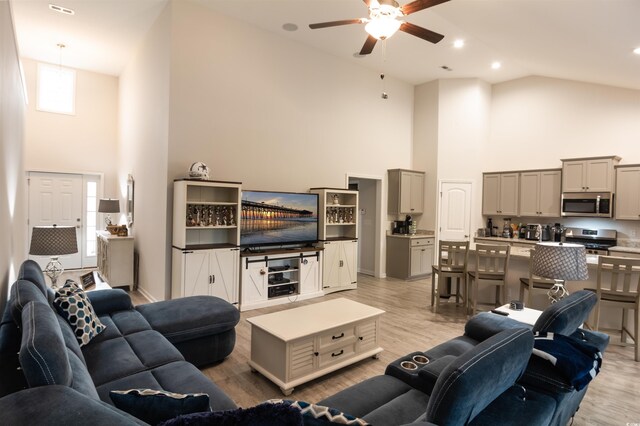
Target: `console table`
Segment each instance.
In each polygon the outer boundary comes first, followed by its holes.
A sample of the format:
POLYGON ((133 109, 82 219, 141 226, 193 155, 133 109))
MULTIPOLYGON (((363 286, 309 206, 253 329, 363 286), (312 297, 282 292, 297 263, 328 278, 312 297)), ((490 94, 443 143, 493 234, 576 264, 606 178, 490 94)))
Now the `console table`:
POLYGON ((99 273, 102 279, 108 283, 111 287, 127 287, 130 292, 133 289, 134 279, 134 237, 130 236, 122 237, 111 234, 105 231, 97 231, 97 264, 99 273))
POLYGON ((380 317, 385 311, 343 298, 332 300, 246 319, 251 325, 251 358, 249 365, 280 387, 284 395, 290 395, 294 387, 331 372, 369 357, 377 358, 382 349, 379 345, 380 317))

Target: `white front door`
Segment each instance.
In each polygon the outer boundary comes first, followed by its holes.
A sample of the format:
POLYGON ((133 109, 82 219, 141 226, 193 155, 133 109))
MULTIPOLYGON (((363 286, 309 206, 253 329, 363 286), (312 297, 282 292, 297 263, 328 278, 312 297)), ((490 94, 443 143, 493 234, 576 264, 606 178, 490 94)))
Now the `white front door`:
MULTIPOLYGON (((29 242, 34 226, 71 226, 76 227, 76 235, 78 246, 78 253, 61 256, 59 260, 65 269, 73 269, 82 267, 83 242, 82 237, 83 175, 67 174, 29 172, 29 242)), ((34 260, 44 269, 50 258, 46 256, 28 256, 34 260)))
POLYGON ((438 234, 438 240, 469 240, 470 236, 470 222, 472 182, 440 181, 440 188, 439 236, 438 234))

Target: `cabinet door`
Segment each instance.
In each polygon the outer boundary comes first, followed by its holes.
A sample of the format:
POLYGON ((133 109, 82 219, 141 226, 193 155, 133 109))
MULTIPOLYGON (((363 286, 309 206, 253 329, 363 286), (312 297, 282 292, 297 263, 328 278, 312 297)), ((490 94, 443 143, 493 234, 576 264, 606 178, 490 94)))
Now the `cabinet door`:
POLYGON ((599 159, 597 160, 590 160, 587 162, 586 177, 585 182, 586 190, 592 192, 608 192, 613 191, 613 164, 611 159, 599 159))
POLYGON ((349 285, 357 282, 357 242, 353 241, 342 241, 340 244, 340 249, 341 253, 339 265, 340 273, 340 281, 341 285, 349 285))
POLYGON ((500 181, 500 207, 498 211, 501 215, 513 216, 517 216, 518 214, 519 175, 518 173, 507 173, 501 174, 500 181))
POLYGON ((424 174, 420 173, 411 173, 410 176, 411 183, 410 196, 410 211, 415 214, 419 213, 423 213, 424 197, 424 174))
POLYGON ((223 299, 232 304, 238 303, 238 291, 239 285, 238 274, 239 266, 238 262, 239 258, 239 251, 236 249, 221 249, 219 250, 211 250, 209 260, 210 264, 209 267, 211 278, 211 290, 209 294, 223 299))
MULTIPOLYGON (((544 171, 540 172, 539 206, 539 211, 541 216, 554 217, 560 217, 561 199, 561 170, 555 170, 553 171, 544 171)), ((520 214, 524 215, 521 204, 521 209, 520 214)))
POLYGON ((615 218, 625 220, 640 220, 640 167, 617 168, 615 203, 615 218))
POLYGON ((411 255, 410 264, 410 277, 421 275, 423 270, 422 263, 423 251, 425 250, 424 247, 412 247, 410 257, 411 255))
POLYGON ((540 172, 522 172, 520 178, 520 216, 534 216, 538 215, 540 211, 539 206, 540 182, 540 172))
POLYGON ((264 262, 257 262, 255 263, 249 263, 247 267, 245 264, 241 264, 242 272, 242 294, 241 292, 242 303, 248 303, 262 301, 266 301, 268 298, 267 285, 267 273, 268 269, 264 262))
POLYGON ((328 242, 324 244, 324 250, 323 257, 324 255, 323 270, 323 287, 325 288, 336 287, 340 285, 340 247, 338 242, 328 242))
POLYGON ((411 214, 413 206, 412 205, 412 179, 413 173, 407 172, 401 172, 400 181, 400 213, 402 214, 406 213, 411 214))
POLYGON ((183 284, 183 290, 182 295, 185 297, 199 295, 209 295, 210 290, 209 285, 210 276, 209 271, 209 250, 197 250, 190 252, 183 253, 185 265, 183 284))
POLYGON ((305 257, 300 261, 299 272, 299 290, 300 294, 305 294, 317 292, 321 290, 319 279, 319 263, 316 257, 305 257))
POLYGON ((485 174, 483 177, 483 202, 482 213, 485 215, 493 215, 498 214, 499 206, 500 178, 500 174, 485 174))
POLYGON ((586 161, 567 161, 563 163, 562 178, 562 192, 581 192, 585 191, 586 186, 584 183, 586 172, 586 161))

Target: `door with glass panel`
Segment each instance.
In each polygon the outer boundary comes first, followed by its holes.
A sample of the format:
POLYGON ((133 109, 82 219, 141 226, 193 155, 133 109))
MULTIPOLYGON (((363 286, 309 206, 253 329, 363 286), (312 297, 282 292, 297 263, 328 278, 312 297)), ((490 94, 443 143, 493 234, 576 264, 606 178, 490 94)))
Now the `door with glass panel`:
MULTIPOLYGON (((100 190, 100 175, 90 175, 39 172, 28 172, 29 198, 29 212, 28 227, 30 242, 33 226, 50 226, 54 224, 61 226, 72 226, 76 228, 76 235, 79 253, 61 256, 60 261, 65 269, 72 269, 92 267, 96 266, 97 201, 100 190)), ((43 256, 29 256, 44 268, 50 257, 43 256)))

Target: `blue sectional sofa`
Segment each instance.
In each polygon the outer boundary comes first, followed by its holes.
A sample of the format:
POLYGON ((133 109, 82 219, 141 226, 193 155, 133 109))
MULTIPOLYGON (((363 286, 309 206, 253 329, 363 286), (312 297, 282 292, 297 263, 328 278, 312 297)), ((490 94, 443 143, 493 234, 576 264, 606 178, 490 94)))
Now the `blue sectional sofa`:
MULTIPOLYGON (((214 415, 238 410, 235 403, 194 366, 218 362, 232 351, 235 340, 234 327, 240 317, 236 308, 217 298, 188 298, 133 307, 127 294, 119 289, 88 292, 93 308, 107 328, 86 345, 80 347, 67 322, 51 305, 52 290, 46 287, 41 271, 35 263, 27 261, 21 268, 19 280, 12 286, 11 295, 0 328, 0 411, 4 424, 98 425, 146 424, 140 420, 116 408, 109 395, 109 391, 145 388, 181 393, 208 393, 214 415)), ((317 403, 363 418, 375 425, 496 425, 521 424, 524 417, 530 425, 564 425, 575 412, 587 389, 577 390, 554 367, 531 356, 534 343, 533 331, 553 331, 588 340, 603 350, 608 342, 606 338, 577 328, 593 306, 592 299, 579 292, 546 310, 533 328, 491 313, 478 314, 467 323, 464 334, 427 351, 410 354, 390 364, 384 374, 366 380, 317 403), (419 355, 430 360, 412 371, 400 364, 419 355)))

